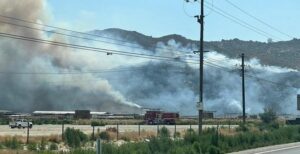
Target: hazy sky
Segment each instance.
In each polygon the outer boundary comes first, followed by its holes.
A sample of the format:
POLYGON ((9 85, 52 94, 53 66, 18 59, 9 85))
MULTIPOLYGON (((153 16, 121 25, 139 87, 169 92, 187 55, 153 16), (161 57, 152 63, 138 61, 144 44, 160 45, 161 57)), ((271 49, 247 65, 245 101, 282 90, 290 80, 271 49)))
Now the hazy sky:
MULTIPOLYGON (((188 4, 181 0, 48 0, 48 5, 52 14, 52 24, 76 30, 84 31, 96 29, 115 28, 120 28, 128 30, 132 30, 156 37, 176 33, 192 39, 199 39, 199 25, 192 16, 196 15, 199 11, 199 3, 188 4)), ((216 40, 237 38, 245 40, 251 40, 266 41, 268 37, 273 37, 273 40, 290 40, 291 38, 281 34, 254 20, 230 5, 224 0, 206 0, 207 4, 211 7, 210 3, 214 3, 214 8, 219 8, 229 13, 274 36, 262 36, 231 21, 206 7, 205 36, 205 40, 216 40)), ((297 0, 229 0, 244 10, 283 32, 295 37, 300 38, 300 1, 297 0)))

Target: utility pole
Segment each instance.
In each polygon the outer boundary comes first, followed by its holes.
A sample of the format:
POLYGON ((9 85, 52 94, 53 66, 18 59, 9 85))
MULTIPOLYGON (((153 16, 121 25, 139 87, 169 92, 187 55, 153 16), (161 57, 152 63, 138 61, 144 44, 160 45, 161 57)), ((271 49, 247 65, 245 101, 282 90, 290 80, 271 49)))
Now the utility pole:
POLYGON ((199 48, 200 56, 200 69, 199 73, 200 81, 200 91, 199 101, 197 106, 198 106, 199 118, 198 119, 198 134, 201 134, 202 132, 202 128, 203 110, 203 65, 204 49, 204 45, 203 47, 204 41, 204 6, 204 0, 201 0, 200 7, 200 18, 198 15, 197 18, 199 20, 197 20, 200 25, 200 44, 199 48))
POLYGON ((64 118, 62 121, 62 141, 64 141, 64 118))
MULTIPOLYGON (((194 51, 194 53, 198 53, 201 55, 199 56, 200 64, 199 69, 200 67, 199 76, 200 83, 199 88, 199 100, 196 105, 198 110, 198 134, 201 134, 202 132, 202 128, 203 122, 202 124, 203 114, 203 77, 203 66, 204 50, 204 45, 203 47, 204 41, 204 0, 201 0, 200 3, 200 16, 196 15, 195 18, 197 18, 197 21, 200 25, 200 36, 199 51, 194 51)), ((189 2, 191 0, 186 0, 186 2, 189 2)), ((195 2, 199 0, 194 0, 195 2)))
POLYGON ((242 102, 243 116, 243 124, 245 124, 246 120, 245 105, 245 80, 244 75, 245 71, 244 58, 244 53, 241 54, 242 62, 242 66, 241 64, 242 70, 241 68, 242 74, 242 102))
POLYGON ((26 143, 29 144, 29 121, 27 121, 27 136, 26 143))

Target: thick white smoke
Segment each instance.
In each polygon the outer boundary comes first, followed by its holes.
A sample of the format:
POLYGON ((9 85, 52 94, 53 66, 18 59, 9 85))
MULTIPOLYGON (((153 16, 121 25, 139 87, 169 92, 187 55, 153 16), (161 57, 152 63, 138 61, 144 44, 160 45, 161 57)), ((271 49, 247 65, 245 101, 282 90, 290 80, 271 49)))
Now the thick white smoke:
MULTIPOLYGON (((135 112, 139 110, 140 106, 128 100, 119 92, 112 87, 107 80, 93 74, 63 75, 57 75, 57 73, 66 72, 83 72, 89 70, 98 70, 112 68, 119 66, 125 59, 120 57, 108 58, 101 54, 93 52, 88 52, 56 46, 21 40, 16 40, 8 38, 2 37, 0 41, 0 53, 1 87, 0 98, 1 108, 20 111, 45 110, 57 110, 80 109, 104 110, 116 112, 135 112), (81 79, 90 80, 91 85, 81 81, 81 79)), ((30 0, 21 2, 17 0, 4 0, 0 2, 1 6, 0 14, 35 22, 44 23, 48 16, 45 1, 30 0)), ((42 31, 36 31, 11 25, 0 23, 0 29, 1 33, 5 33, 29 37, 38 38, 67 43, 73 42, 72 40, 57 34, 49 35, 42 31)), ((25 23, 11 19, 0 18, 3 21, 39 28, 31 24, 25 23)))
MULTIPOLYGON (((115 54, 111 55, 104 53, 74 49, 0 37, 0 46, 0 88, 0 104, 2 109, 22 111, 43 110, 63 110, 86 109, 101 111, 138 113, 141 107, 161 108, 170 111, 176 111, 186 115, 196 114, 195 105, 198 99, 199 87, 199 65, 188 63, 191 59, 198 60, 198 56, 192 53, 197 49, 197 45, 193 43, 183 44, 172 39, 166 43, 162 42, 157 43, 153 50, 142 50, 143 45, 132 48, 132 44, 122 42, 123 46, 94 41, 90 41, 67 37, 53 33, 49 34, 44 32, 21 28, 5 24, 0 22, 0 32, 45 39, 62 42, 137 53, 150 54, 161 56, 173 57, 183 62, 178 63, 125 56, 115 54), (79 74, 58 74, 56 73, 74 72, 79 74), (85 73, 93 71, 99 73, 85 73)), ((247 66, 246 87, 246 105, 248 113, 260 113, 264 107, 273 106, 279 113, 296 113, 296 99, 297 89, 287 86, 299 86, 300 80, 298 71, 292 69, 261 65, 257 58, 246 61, 247 66), (261 79, 277 82, 282 85, 277 85, 261 79)), ((204 99, 206 110, 215 111, 219 114, 234 113, 241 113, 241 79, 238 69, 240 62, 240 58, 230 59, 214 50, 205 54, 204 99), (221 69, 210 64, 211 63, 221 65, 221 69)), ((2 0, 0 13, 11 16, 41 23, 46 23, 49 16, 46 10, 47 5, 42 1, 31 0, 23 1, 21 6, 19 0, 2 0)), ((118 39, 127 39, 113 33, 108 33, 104 35, 118 39)), ((4 21, 17 22, 8 19, 4 21)))

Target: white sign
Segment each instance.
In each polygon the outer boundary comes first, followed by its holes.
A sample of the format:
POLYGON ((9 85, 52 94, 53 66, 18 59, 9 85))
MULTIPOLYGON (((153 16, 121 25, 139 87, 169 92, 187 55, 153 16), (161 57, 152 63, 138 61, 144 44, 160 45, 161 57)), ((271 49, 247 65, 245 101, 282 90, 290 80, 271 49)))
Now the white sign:
POLYGON ((198 110, 203 110, 203 103, 201 102, 197 102, 197 105, 196 106, 198 110))

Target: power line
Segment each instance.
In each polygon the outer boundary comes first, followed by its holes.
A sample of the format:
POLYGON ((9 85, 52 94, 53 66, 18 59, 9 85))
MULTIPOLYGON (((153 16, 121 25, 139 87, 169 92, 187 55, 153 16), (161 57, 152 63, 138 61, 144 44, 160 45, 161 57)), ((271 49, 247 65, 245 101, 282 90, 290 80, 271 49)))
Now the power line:
MULTIPOLYGON (((107 43, 119 45, 145 50, 147 50, 142 47, 140 47, 140 44, 131 42, 125 40, 119 39, 114 38, 101 35, 97 34, 93 34, 84 32, 77 31, 59 27, 45 24, 43 24, 35 22, 22 19, 8 16, 0 14, 0 17, 7 18, 5 19, 10 19, 27 23, 41 26, 45 27, 52 28, 64 31, 78 34, 83 35, 89 36, 106 39, 114 41, 121 42, 134 45, 136 46, 131 46, 124 44, 116 43, 112 42, 102 41, 103 43, 107 43)), ((61 35, 69 36, 71 37, 85 39, 89 39, 82 37, 73 35, 61 33, 54 31, 44 30, 42 31, 46 31, 54 33, 61 35)), ((186 52, 184 51, 171 49, 169 48, 160 47, 156 47, 154 48, 165 50, 173 51, 186 52)), ((31 28, 29 29, 33 29, 37 30, 39 28, 31 28)), ((30 27, 28 26, 21 26, 24 27, 28 28, 30 27)), ((92 40, 96 41, 95 39, 91 39, 91 38, 88 40, 92 40)), ((12 23, 5 22, 8 24, 12 24, 12 23)), ((17 24, 15 24, 13 25, 17 26, 17 24)), ((100 41, 99 39, 98 41, 100 41)))
MULTIPOLYGON (((87 40, 89 40, 99 42, 110 44, 118 45, 128 47, 140 49, 146 51, 150 51, 148 50, 147 50, 142 47, 137 47, 131 46, 124 44, 117 43, 104 41, 90 38, 67 34, 54 31, 47 30, 39 28, 32 27, 18 24, 13 23, 0 20, 1 23, 7 24, 15 26, 29 29, 34 30, 41 31, 49 33, 54 33, 60 35, 76 38, 87 40)), ((172 50, 175 51, 185 52, 186 51, 176 50, 172 50)), ((185 53, 181 53, 178 55, 185 55, 185 53)), ((207 58, 207 59, 211 60, 215 60, 212 58, 207 58)), ((193 59, 187 59, 190 60, 195 60, 193 59)), ((1 18, 1 14, 0 16, 1 18)), ((137 54, 139 54, 138 52, 137 54)))
POLYGON ((286 33, 285 33, 271 25, 267 23, 253 15, 244 10, 232 2, 228 0, 226 0, 227 3, 239 10, 245 14, 261 23, 273 30, 278 32, 279 33, 284 35, 288 37, 293 39, 294 37, 286 33))
MULTIPOLYGON (((273 84, 280 87, 284 87, 296 89, 300 89, 297 87, 288 85, 279 83, 274 81, 269 80, 255 76, 250 74, 246 72, 245 71, 245 76, 251 78, 252 78, 263 81, 273 84)), ((220 66, 220 65, 209 62, 206 62, 208 66, 214 67, 223 71, 230 73, 232 73, 231 70, 232 69, 226 68, 228 67, 220 66)))
MULTIPOLYGON (((52 41, 41 39, 29 37, 18 35, 11 34, 7 33, 1 33, 0 31, 0 36, 5 37, 16 39, 18 39, 28 41, 47 44, 60 46, 67 47, 84 50, 98 51, 100 52, 107 53, 111 52, 114 54, 129 56, 131 56, 141 58, 145 58, 157 60, 165 60, 174 62, 178 62, 195 64, 199 64, 197 60, 191 59, 186 59, 189 61, 183 62, 185 61, 176 60, 175 61, 176 57, 170 57, 151 55, 138 53, 121 51, 120 50, 116 50, 101 48, 99 48, 87 46, 72 44, 64 43, 62 42, 52 41)), ((214 60, 216 59, 210 58, 206 58, 209 60, 215 61, 214 60)))
POLYGON ((13 75, 79 75, 94 74, 111 73, 116 73, 128 71, 133 71, 144 70, 141 68, 131 68, 127 69, 106 69, 94 71, 79 71, 81 72, 76 71, 70 72, 72 71, 58 72, 19 72, 13 71, 15 72, 9 71, 1 71, 0 74, 13 75))
MULTIPOLYGON (((79 36, 68 34, 62 33, 55 31, 47 30, 39 28, 32 27, 18 24, 13 23, 0 20, 0 23, 2 23, 11 25, 24 28, 34 30, 41 31, 49 33, 53 33, 64 36, 75 38, 86 40, 98 42, 109 44, 111 44, 115 45, 128 47, 133 48, 139 49, 145 51, 150 51, 142 47, 136 46, 132 46, 125 44, 118 43, 105 41, 91 38, 79 36)), ((184 52, 185 51, 173 50, 174 51, 184 52)), ((166 50, 170 50, 172 49, 168 49, 166 50)))
POLYGON ((218 14, 230 20, 231 21, 236 23, 248 29, 257 33, 258 34, 267 38, 276 38, 280 40, 282 40, 282 39, 273 35, 258 28, 238 18, 217 7, 215 5, 214 8, 212 8, 207 4, 211 4, 208 2, 204 2, 207 3, 205 6, 211 9, 212 9, 218 14))
POLYGON ((181 63, 185 63, 198 64, 198 63, 190 61, 186 61, 176 60, 176 57, 168 57, 152 55, 137 53, 129 52, 118 50, 114 50, 110 49, 93 47, 80 45, 75 44, 65 43, 54 41, 52 41, 41 39, 29 37, 18 35, 11 34, 7 33, 1 33, 0 31, 0 37, 5 37, 9 38, 16 39, 33 42, 47 44, 57 46, 66 47, 70 48, 83 50, 90 51, 100 52, 105 53, 108 55, 114 54, 119 55, 134 57, 150 59, 155 60, 163 60, 173 62, 181 63))
MULTIPOLYGON (((200 63, 192 62, 187 62, 174 60, 173 58, 167 57, 159 57, 161 56, 154 57, 151 55, 146 55, 140 54, 142 55, 137 55, 134 53, 126 52, 115 50, 106 49, 90 47, 64 43, 60 42, 51 41, 40 39, 33 38, 22 36, 4 33, 0 33, 0 37, 5 37, 22 40, 33 42, 42 43, 46 44, 59 46, 66 47, 83 50, 101 52, 106 53, 111 51, 112 52, 115 54, 119 55, 136 57, 140 58, 144 58, 158 60, 162 60, 174 62, 187 63, 198 64, 200 63)), ((224 70, 224 69, 228 70, 229 69, 223 66, 220 66, 208 61, 206 61, 207 64, 211 66, 224 70)), ((259 79, 264 81, 282 86, 294 88, 298 89, 296 87, 286 85, 284 85, 268 80, 259 78, 259 79)), ((255 78, 257 78, 248 74, 244 74, 249 77, 255 78)))
MULTIPOLYGON (((0 19, 0 23, 3 23, 15 26, 26 28, 34 30, 42 31, 52 33, 57 33, 55 34, 71 37, 78 38, 88 40, 100 42, 105 43, 118 45, 123 46, 135 48, 135 47, 124 45, 126 44, 121 44, 110 42, 108 42, 100 40, 93 39, 85 37, 83 37, 72 35, 56 32, 51 31, 37 28, 21 25, 13 23, 2 21, 0 19)), ((150 51, 143 48, 138 48, 146 51, 150 51)), ((208 58, 206 59, 215 60, 212 58, 208 58)), ((181 53, 180 55, 185 55, 185 53, 181 53)), ((187 59, 190 60, 196 60, 191 58, 192 59, 187 59)), ((173 50, 176 51, 181 51, 179 50, 173 50)), ((183 50, 182 52, 184 52, 183 50)), ((138 52, 137 54, 139 54, 138 52)))

